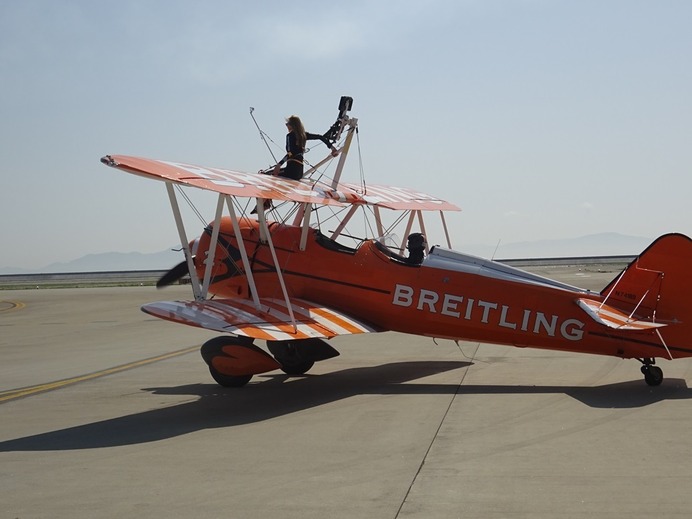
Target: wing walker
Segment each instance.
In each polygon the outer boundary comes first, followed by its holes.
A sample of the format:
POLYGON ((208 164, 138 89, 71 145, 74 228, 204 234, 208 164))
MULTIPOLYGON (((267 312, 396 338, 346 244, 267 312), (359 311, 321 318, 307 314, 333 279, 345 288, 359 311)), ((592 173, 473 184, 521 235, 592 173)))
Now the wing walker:
POLYGON ((185 259, 160 279, 161 287, 189 274, 193 296, 190 300, 161 301, 145 304, 141 310, 159 318, 223 333, 202 346, 201 353, 213 378, 222 386, 237 387, 247 384, 254 375, 280 369, 291 376, 305 374, 315 363, 340 355, 327 341, 335 336, 394 331, 428 337, 603 355, 640 360, 645 382, 653 387, 663 382, 663 371, 655 364, 658 357, 671 360, 692 356, 692 276, 692 240, 683 234, 667 234, 657 239, 599 293, 584 290, 493 261, 455 251, 450 242, 444 213, 460 208, 434 196, 404 188, 341 182, 341 176, 358 130, 358 120, 350 115, 352 98, 341 97, 337 120, 324 135, 340 152, 307 165, 304 177, 299 181, 259 174, 120 155, 107 155, 100 160, 108 166, 165 183, 185 259), (196 239, 189 240, 178 201, 187 188, 207 190, 218 194, 213 219, 196 239), (439 215, 445 245, 429 247, 424 216, 439 215), (257 215, 250 214, 249 207, 256 207, 257 215), (265 211, 266 200, 273 202, 265 211))

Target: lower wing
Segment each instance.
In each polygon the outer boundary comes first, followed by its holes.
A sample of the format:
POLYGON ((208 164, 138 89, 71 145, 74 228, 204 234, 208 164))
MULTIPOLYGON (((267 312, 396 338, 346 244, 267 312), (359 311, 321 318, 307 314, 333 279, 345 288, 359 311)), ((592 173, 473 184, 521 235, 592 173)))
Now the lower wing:
POLYGON ((331 308, 300 299, 291 300, 292 319, 284 300, 270 298, 260 299, 261 306, 259 310, 251 300, 243 299, 228 299, 197 301, 160 301, 141 306, 144 312, 159 318, 193 326, 264 340, 292 340, 314 338, 330 338, 335 336, 383 331, 331 308))

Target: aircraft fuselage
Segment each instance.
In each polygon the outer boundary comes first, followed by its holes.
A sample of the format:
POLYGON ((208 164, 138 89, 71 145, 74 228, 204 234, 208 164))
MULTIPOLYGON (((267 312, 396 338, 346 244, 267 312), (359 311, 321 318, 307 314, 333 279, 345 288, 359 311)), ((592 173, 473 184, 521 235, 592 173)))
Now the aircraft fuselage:
MULTIPOLYGON (((419 264, 411 264, 404 258, 389 253, 373 240, 365 241, 356 249, 342 248, 312 229, 304 251, 299 248, 301 228, 273 223, 270 227, 278 261, 289 296, 308 300, 340 310, 380 329, 434 337, 617 356, 625 358, 651 358, 668 354, 654 330, 620 331, 607 328, 593 320, 576 302, 580 298, 603 300, 601 295, 557 282, 497 263, 465 255, 446 249, 436 248, 419 264)), ((215 253, 215 265, 210 292, 225 297, 251 297, 248 281, 239 261, 231 261, 239 246, 228 220, 222 220, 221 237, 215 253)), ((283 297, 268 245, 259 240, 259 230, 256 220, 242 220, 243 243, 252 265, 259 297, 283 297)), ((675 357, 691 356, 692 352, 678 344, 667 344, 675 357)), ((203 252, 208 245, 208 236, 203 235, 199 246, 203 252)), ((197 268, 201 278, 203 265, 197 268)))

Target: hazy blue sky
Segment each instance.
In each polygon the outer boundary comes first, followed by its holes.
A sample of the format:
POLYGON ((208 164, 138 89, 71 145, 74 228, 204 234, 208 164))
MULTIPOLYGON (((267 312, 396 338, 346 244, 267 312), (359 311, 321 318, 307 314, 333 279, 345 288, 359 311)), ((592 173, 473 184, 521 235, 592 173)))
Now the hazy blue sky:
MULTIPOLYGON (((98 159, 105 154, 128 154, 250 171, 270 165, 271 160, 248 113, 251 105, 264 130, 281 144, 285 115, 300 114, 309 130, 322 132, 333 122, 340 95, 355 97, 353 115, 359 118, 363 166, 368 182, 417 188, 456 202, 465 211, 449 219, 455 246, 572 237, 608 231, 653 238, 670 230, 692 234, 692 66, 692 1, 486 0, 302 2, 196 1, 0 0, 0 155, 2 159, 0 199, 0 266, 35 268, 97 252, 159 251, 178 241, 163 185, 101 166, 98 159)), ((350 180, 358 181, 357 162, 353 160, 350 180)))

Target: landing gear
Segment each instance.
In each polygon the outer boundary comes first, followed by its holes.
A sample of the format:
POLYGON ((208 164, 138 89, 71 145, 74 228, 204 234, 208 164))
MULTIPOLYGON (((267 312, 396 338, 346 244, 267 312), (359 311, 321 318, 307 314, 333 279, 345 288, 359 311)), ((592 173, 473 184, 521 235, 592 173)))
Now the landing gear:
POLYGON ((282 363, 281 370, 285 373, 289 375, 302 375, 308 372, 314 365, 314 361, 298 361, 292 364, 290 361, 287 363, 282 363))
POLYGON ((645 381, 649 386, 657 386, 661 384, 663 380, 663 373, 660 367, 655 366, 655 359, 651 358, 645 359, 639 359, 642 363, 641 372, 643 373, 645 381))
POLYGON ((320 339, 315 338, 311 339, 282 341, 267 341, 268 348, 280 365, 280 369, 285 373, 291 375, 301 375, 307 373, 313 366, 315 362, 338 356, 339 352, 320 339))
POLYGON ((208 341, 201 347, 201 355, 208 366, 212 378, 220 385, 226 387, 241 387, 247 384, 255 374, 271 371, 279 368, 280 364, 264 351, 254 345, 252 338, 242 337, 221 336, 208 341))
POLYGON ((271 355, 253 344, 253 338, 238 336, 220 336, 206 342, 201 348, 201 355, 208 366, 212 378, 220 385, 226 387, 241 387, 247 384, 254 374, 263 373, 279 369, 290 375, 302 375, 311 369, 315 362, 338 356, 338 352, 324 341, 317 338, 283 341, 266 341, 271 355))
POLYGON ((281 365, 280 369, 285 373, 289 375, 302 375, 308 372, 314 366, 314 360, 310 360, 301 346, 299 341, 267 341, 267 345, 270 351, 281 365))
POLYGON ((226 375, 223 374, 210 365, 209 370, 212 377, 218 384, 224 387, 243 387, 251 380, 253 375, 238 376, 226 375))

